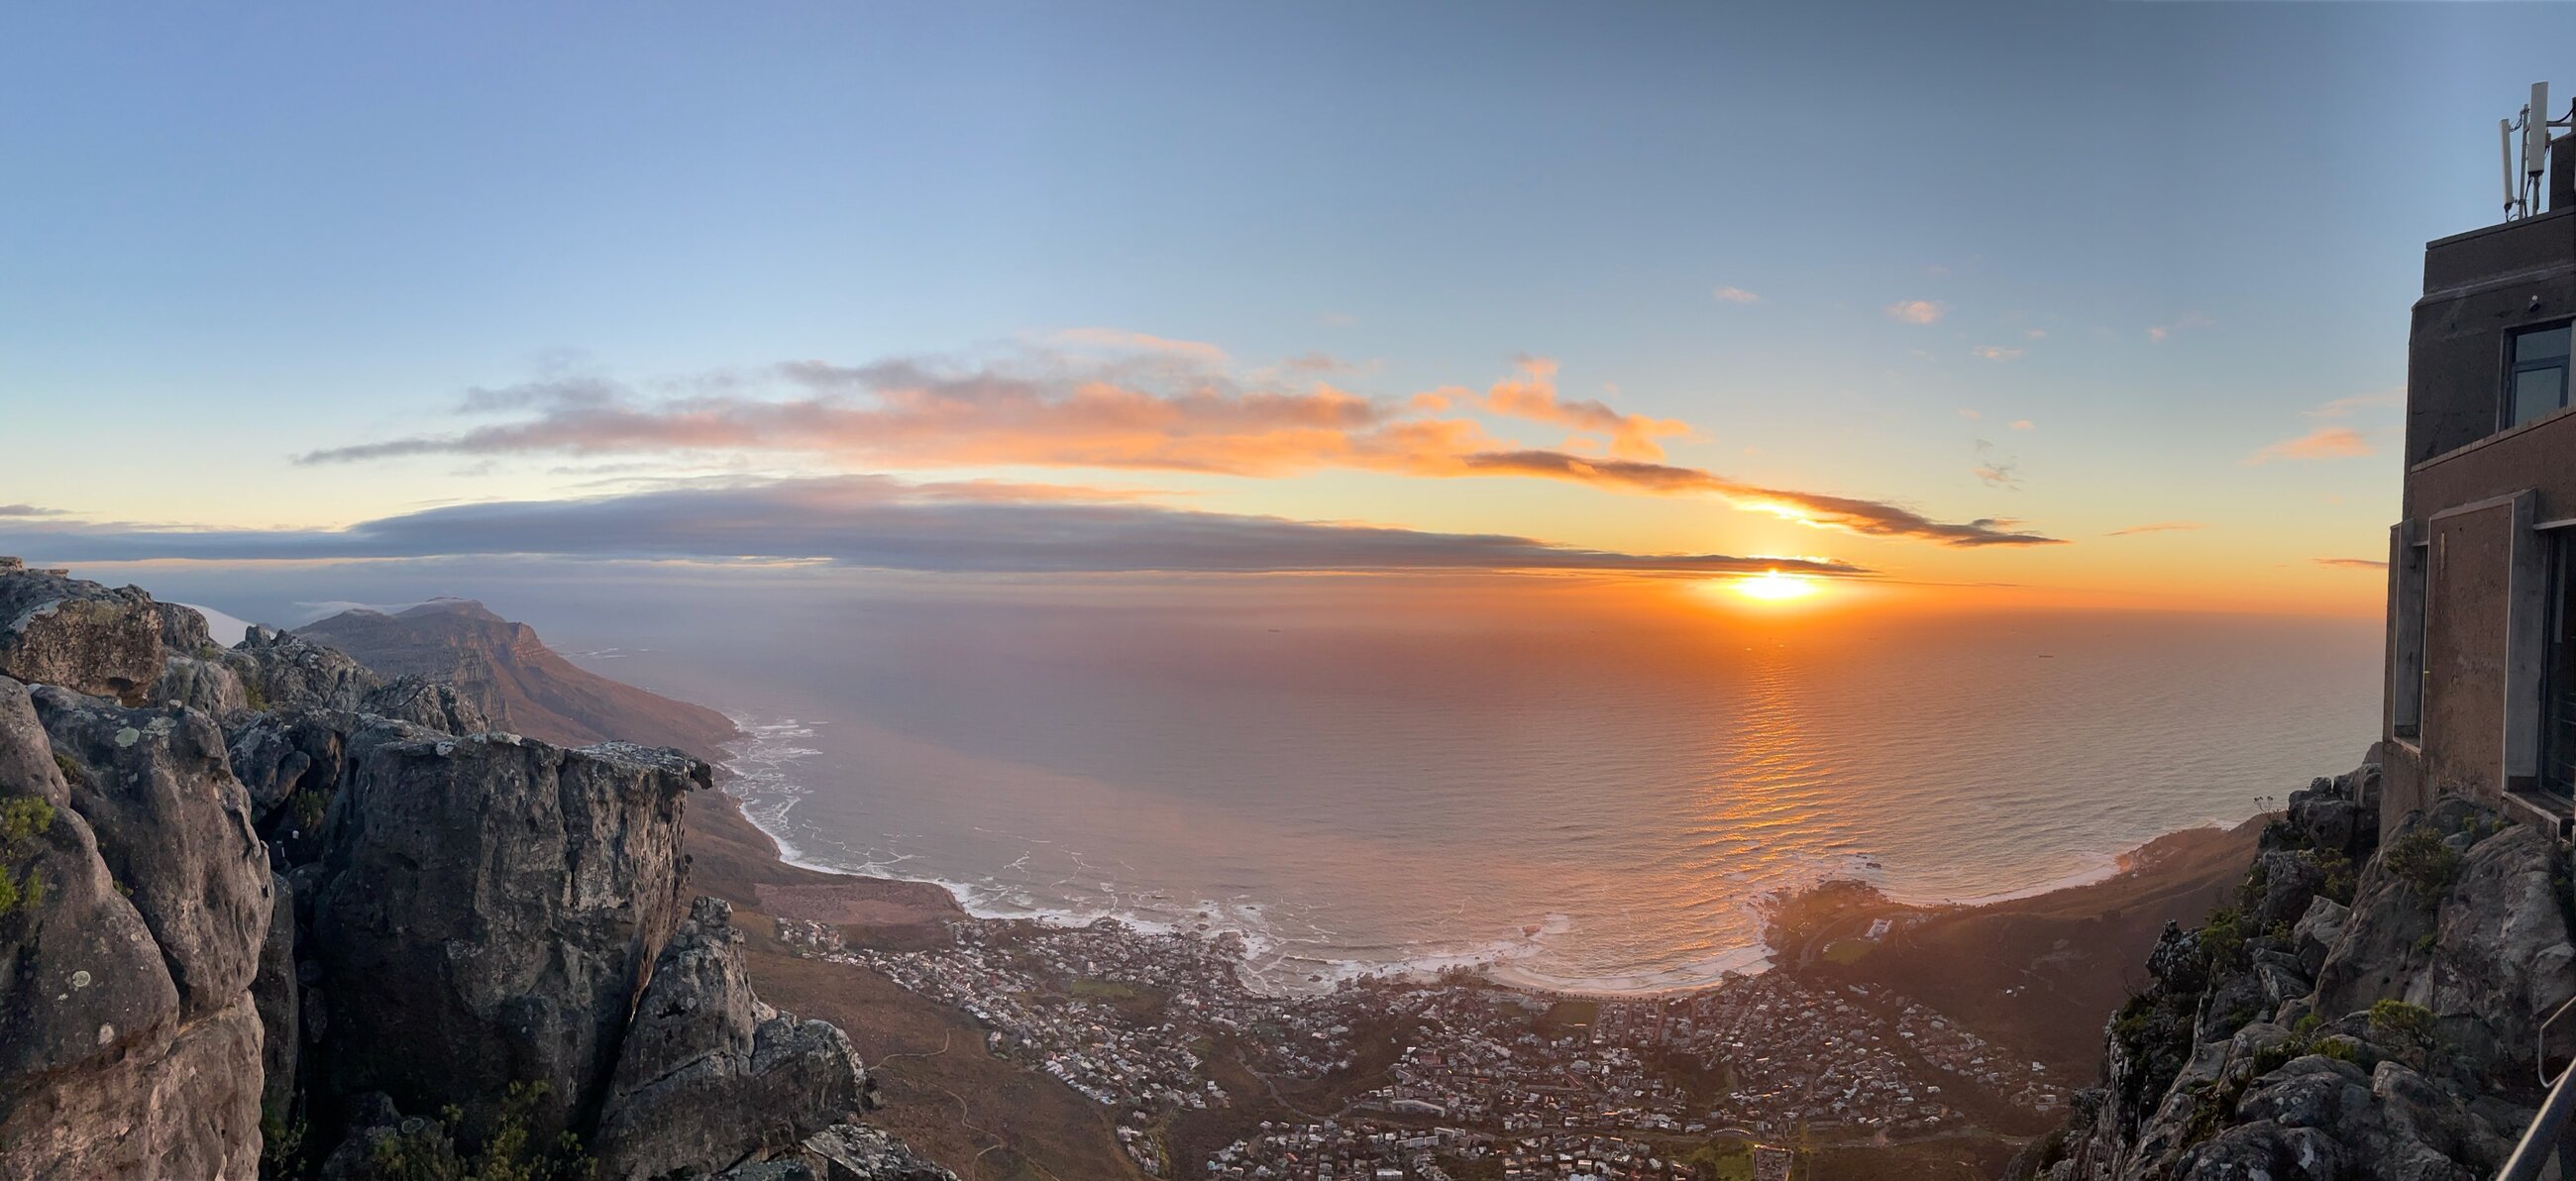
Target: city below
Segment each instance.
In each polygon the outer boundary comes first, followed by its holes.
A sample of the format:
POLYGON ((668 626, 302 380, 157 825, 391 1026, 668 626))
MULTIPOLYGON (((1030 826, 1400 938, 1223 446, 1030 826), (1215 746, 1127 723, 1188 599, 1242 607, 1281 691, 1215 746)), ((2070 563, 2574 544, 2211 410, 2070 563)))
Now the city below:
POLYGON ((1641 1178, 1784 1175, 1800 1149, 2007 1133, 2062 1116, 2066 1092, 2041 1063, 2018 1057, 1886 985, 1810 980, 1790 971, 1731 977, 1716 987, 1653 998, 1590 998, 1517 990, 1459 970, 1432 982, 1363 977, 1324 994, 1260 995, 1240 981, 1237 937, 1148 933, 1107 920, 1076 928, 1027 921, 965 920, 946 923, 947 942, 903 950, 847 945, 830 924, 783 921, 781 933, 800 953, 866 969, 971 1016, 986 1030, 984 1050, 1043 1071, 1111 1111, 1123 1150, 1144 1171, 1161 1177, 1342 1179, 1641 1178))

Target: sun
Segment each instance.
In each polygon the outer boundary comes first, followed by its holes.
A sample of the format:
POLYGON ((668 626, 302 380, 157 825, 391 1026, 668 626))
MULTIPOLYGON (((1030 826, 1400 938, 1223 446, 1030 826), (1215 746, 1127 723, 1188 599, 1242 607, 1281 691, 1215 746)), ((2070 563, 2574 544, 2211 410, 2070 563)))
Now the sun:
POLYGON ((1818 592, 1816 580, 1810 577, 1784 574, 1775 569, 1760 574, 1737 577, 1729 585, 1732 590, 1747 597, 1764 601, 1784 601, 1804 598, 1818 592))

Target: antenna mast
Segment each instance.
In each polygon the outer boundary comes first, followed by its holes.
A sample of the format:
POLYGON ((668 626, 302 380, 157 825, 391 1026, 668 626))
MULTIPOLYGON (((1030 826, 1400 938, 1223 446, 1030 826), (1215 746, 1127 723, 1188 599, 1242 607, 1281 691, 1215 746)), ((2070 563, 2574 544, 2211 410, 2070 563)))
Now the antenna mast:
POLYGON ((2544 180, 2550 155, 2551 128, 2568 128, 2576 132, 2576 102, 2568 114, 2555 119, 2549 118, 2548 84, 2544 81, 2532 83, 2529 101, 2514 119, 2499 120, 2504 186, 2504 214, 2507 221, 2530 217, 2544 212, 2544 180), (2518 172, 2515 166, 2516 131, 2519 131, 2521 166, 2518 172))

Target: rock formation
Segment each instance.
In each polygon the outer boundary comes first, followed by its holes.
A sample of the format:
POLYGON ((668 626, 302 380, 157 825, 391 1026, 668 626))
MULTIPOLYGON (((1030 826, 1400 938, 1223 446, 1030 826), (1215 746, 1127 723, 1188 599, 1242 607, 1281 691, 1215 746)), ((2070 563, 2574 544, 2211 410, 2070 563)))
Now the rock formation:
POLYGON ((382 1091, 409 1112, 459 1104, 469 1140, 487 1134, 509 1083, 543 1082, 549 1092, 532 1116, 530 1131, 542 1141, 579 1126, 608 1080, 632 1002, 680 913, 679 814, 684 793, 707 784, 707 767, 674 752, 607 746, 569 751, 503 734, 456 737, 373 719, 349 738, 347 768, 325 824, 321 882, 314 904, 314 936, 333 1015, 323 1043, 335 1092, 382 1091), (430 1049, 396 1055, 374 1052, 392 1044, 430 1049))
POLYGON ((753 997, 727 903, 701 896, 662 953, 630 1027, 600 1125, 597 1149, 602 1181, 643 1181, 676 1173, 713 1173, 751 1155, 781 1152, 856 1115, 863 1107, 864 1076, 846 1037, 834 1026, 778 1013, 753 997))
MULTIPOLYGON (((0 873, 8 874, 8 904, 0 908, 0 960, 15 968, 0 980, 0 1175, 15 1177, 156 1175, 249 1178, 258 1172, 262 1034, 249 989, 272 903, 265 859, 249 830, 246 799, 221 762, 221 738, 199 714, 132 710, 55 688, 29 689, 0 676, 0 873)), ((122 657, 123 638, 110 632, 105 642, 122 657)))
POLYGON ((52 684, 86 694, 116 698, 128 704, 140 704, 164 670, 161 616, 145 592, 133 587, 112 590, 95 583, 74 580, 57 571, 28 570, 18 558, 0 559, 0 673, 26 684, 52 684))
MULTIPOLYGON (((2500 1167, 2540 1099, 2532 1058, 2543 1020, 2576 994, 2576 935, 2565 900, 2567 860, 2552 840, 2456 797, 2404 818, 2385 847, 2378 847, 2377 767, 2371 764, 2293 795, 2284 818, 2270 826, 2235 907, 2218 912, 2198 931, 2169 928, 2148 963, 2153 982, 2110 1022, 2101 1082, 2077 1096, 2071 1122, 2021 1164, 2056 1181, 2152 1181, 2230 1178, 2472 1181, 2500 1167)), ((2554 1030, 2551 1060, 2563 1064, 2576 1039, 2554 1030)))
POLYGON ((588 1141, 614 1177, 735 1175, 881 1181, 948 1177, 854 1120, 864 1107, 865 1073, 838 1028, 777 1014, 753 996, 724 904, 706 898, 684 917, 683 807, 709 768, 681 752, 611 742, 571 750, 498 730, 472 694, 418 675, 392 680, 311 639, 254 628, 238 647, 216 650, 196 612, 0 559, 0 965, 0 1157, 0 1177, 443 1177, 497 1162, 542 1177, 588 1141))

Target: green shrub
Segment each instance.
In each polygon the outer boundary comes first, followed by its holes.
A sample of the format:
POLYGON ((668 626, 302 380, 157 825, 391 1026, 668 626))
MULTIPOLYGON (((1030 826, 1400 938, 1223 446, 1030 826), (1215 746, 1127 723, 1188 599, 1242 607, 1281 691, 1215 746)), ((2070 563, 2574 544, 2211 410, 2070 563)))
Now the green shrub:
POLYGON ((2373 1032, 2420 1046, 2430 1045, 2437 1022, 2435 1016, 2427 1007, 2400 1000, 2385 999, 2374 1003, 2369 1011, 2368 1023, 2373 1032))
POLYGON ((269 708, 269 703, 260 685, 254 681, 245 679, 242 683, 245 703, 249 709, 265 713, 269 708))
MULTIPOLYGON (((479 1152, 468 1158, 459 1152, 439 1124, 431 1124, 382 1139, 372 1149, 372 1162, 387 1181, 588 1181, 596 1169, 577 1137, 567 1131, 548 1148, 532 1147, 530 1126, 537 1104, 550 1092, 547 1082, 511 1083, 496 1125, 479 1152)), ((449 1129, 463 1123, 463 1110, 451 1104, 442 1110, 439 1122, 449 1129)))
POLYGON ((55 817, 53 805, 39 796, 14 796, 0 803, 0 919, 40 907, 47 889, 36 867, 15 868, 20 861, 34 858, 38 838, 52 827, 55 817))
POLYGON ((2352 902, 2356 886, 2356 879, 2352 863, 2349 858, 2339 851, 2328 849, 2310 849, 2301 854, 2309 863, 2323 874, 2324 879, 2319 889, 2320 893, 2340 904, 2348 905, 2352 902))
POLYGON ((264 1104, 261 1121, 262 1143, 260 1171, 263 1178, 293 1177, 301 1174, 309 1128, 307 1121, 300 1117, 289 1122, 275 1104, 264 1104))
POLYGON ((2262 899, 2269 885, 2269 871, 2267 863, 2257 860, 2240 883, 2237 893, 2238 909, 2252 911, 2262 899))
POLYGON ((2241 913, 2232 908, 2224 908, 2211 913, 2199 934, 2199 946, 2206 962, 2213 971, 2242 969, 2248 961, 2245 945, 2246 939, 2241 913))
POLYGON ((2437 902, 2447 891, 2456 878, 2460 864, 2460 855, 2444 844, 2441 835, 2429 828, 2419 826, 2390 841, 2380 854, 2383 867, 2415 890, 2421 898, 2437 902))
POLYGON ((64 754, 55 751, 53 758, 66 783, 72 786, 85 786, 87 782, 86 775, 80 764, 64 754))

